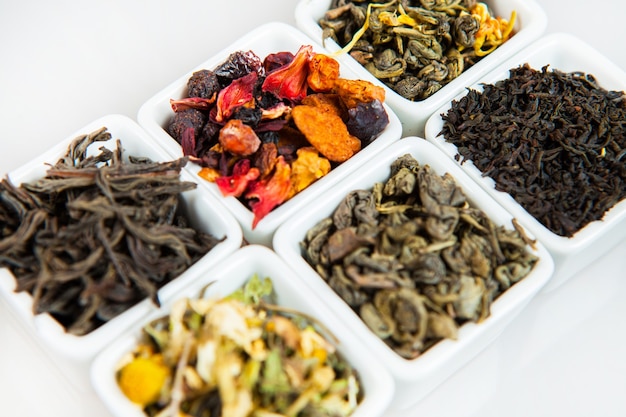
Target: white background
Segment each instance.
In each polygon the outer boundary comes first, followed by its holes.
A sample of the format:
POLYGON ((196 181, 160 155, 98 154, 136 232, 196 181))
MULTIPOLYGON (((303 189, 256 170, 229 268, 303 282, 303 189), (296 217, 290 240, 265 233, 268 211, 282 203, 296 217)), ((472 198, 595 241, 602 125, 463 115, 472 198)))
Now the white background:
MULTIPOLYGON (((246 33, 251 28, 272 20, 294 24, 295 0, 171 0, 98 0, 16 1, 0 0, 0 175, 15 169, 93 120, 107 114, 120 113, 135 119, 141 104, 172 81, 246 33)), ((407 413, 416 416, 499 416, 626 416, 626 301, 626 240, 619 246, 552 293, 539 295, 491 346, 407 413)), ((73 387, 1 302, 0 307, 0 415, 9 416, 111 417, 85 382, 80 389, 73 387)), ((547 13, 549 21, 547 32, 565 31, 578 35, 626 70, 625 31, 622 1, 539 0, 547 13)))

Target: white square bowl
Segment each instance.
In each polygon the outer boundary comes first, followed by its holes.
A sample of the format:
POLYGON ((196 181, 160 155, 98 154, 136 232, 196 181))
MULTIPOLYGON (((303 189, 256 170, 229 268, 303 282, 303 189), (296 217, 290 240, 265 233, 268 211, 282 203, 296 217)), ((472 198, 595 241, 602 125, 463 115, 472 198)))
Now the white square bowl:
MULTIPOLYGON (((212 69, 225 61, 232 52, 250 50, 262 59, 269 54, 284 51, 296 53, 301 45, 312 45, 315 52, 324 52, 323 48, 294 27, 283 23, 275 22, 260 26, 222 50, 166 87, 141 106, 138 116, 138 122, 173 156, 182 157, 182 148, 166 130, 173 113, 169 100, 186 97, 187 81, 194 72, 201 69, 212 69)), ((330 188, 341 178, 376 155, 388 145, 401 138, 401 127, 399 119, 388 106, 384 104, 389 120, 389 124, 378 137, 348 160, 272 211, 259 222, 253 230, 252 226, 253 212, 235 197, 223 197, 215 183, 201 180, 202 184, 218 197, 239 222, 243 230, 244 237, 248 242, 271 246, 272 237, 277 227, 289 217, 299 212, 330 188)), ((359 78, 355 72, 343 66, 340 69, 340 77, 351 79, 359 78)), ((200 165, 190 164, 186 168, 195 174, 200 170, 200 165)))
MULTIPOLYGON (((508 19, 514 9, 517 15, 514 27, 515 33, 511 38, 477 63, 464 71, 457 77, 425 100, 419 101, 411 101, 401 96, 376 78, 360 64, 348 54, 342 54, 334 57, 343 65, 351 67, 358 75, 362 79, 377 83, 386 89, 386 101, 399 118, 402 124, 403 136, 413 136, 424 137, 424 130, 426 122, 433 112, 487 72, 494 68, 503 60, 511 56, 522 48, 541 36, 547 27, 547 16, 536 0, 489 0, 485 2, 491 7, 495 15, 508 19)), ((317 42, 322 42, 322 29, 318 22, 329 9, 332 0, 300 0, 296 8, 295 15, 297 27, 317 42)), ((336 42, 329 38, 324 42, 324 46, 331 52, 336 52, 342 49, 336 42)))
MULTIPOLYGON (((255 274, 262 278, 267 277, 271 278, 278 305, 300 311, 313 317, 325 326, 338 340, 337 350, 353 367, 358 373, 364 395, 363 400, 351 416, 356 417, 369 417, 382 416, 388 407, 393 396, 394 386, 392 378, 380 363, 363 348, 346 325, 325 308, 323 301, 317 294, 310 292, 294 271, 279 258, 272 250, 260 245, 250 245, 242 248, 211 269, 196 270, 193 284, 177 295, 176 299, 187 297, 197 297, 208 284, 214 282, 204 291, 204 296, 210 298, 226 296, 242 286, 255 274)), ((121 338, 101 352, 95 360, 91 369, 92 384, 98 394, 113 415, 120 417, 140 417, 145 416, 140 407, 130 402, 120 390, 116 380, 116 370, 122 357, 136 346, 142 327, 152 320, 164 316, 171 310, 172 301, 160 310, 143 319, 126 332, 121 338)))
MULTIPOLYGON (((16 314, 32 332, 31 333, 53 357, 64 359, 78 368, 90 362, 98 351, 113 340, 135 321, 157 307, 151 300, 145 299, 98 328, 83 336, 77 336, 66 332, 62 325, 47 313, 34 315, 32 311, 33 302, 32 297, 28 292, 15 293, 16 281, 11 271, 3 267, 0 271, 0 294, 16 314)), ((194 271, 198 269, 204 270, 239 248, 242 242, 242 232, 234 218, 226 212, 217 199, 200 187, 195 189, 182 193, 181 204, 190 225, 223 240, 178 277, 172 280, 159 289, 158 295, 161 302, 165 302, 174 294, 195 278, 194 271)), ((112 136, 111 141, 95 143, 89 149, 92 154, 102 145, 112 150, 116 148, 115 139, 120 139, 124 156, 144 156, 156 161, 163 162, 173 160, 168 154, 154 143, 153 139, 142 130, 137 123, 122 115, 108 115, 94 121, 23 166, 9 173, 8 178, 17 186, 24 182, 34 181, 45 176, 49 164, 53 164, 64 155, 69 144, 78 136, 90 133, 101 127, 106 127, 112 136)), ((180 178, 185 181, 198 182, 189 173, 181 170, 180 178)))
MULTIPOLYGON (((555 272, 551 281, 543 291, 548 292, 557 288, 590 263, 603 255, 626 237, 626 201, 621 201, 606 213, 602 220, 589 223, 570 238, 558 235, 547 228, 528 212, 507 193, 496 190, 494 180, 483 175, 470 160, 465 160, 461 165, 462 169, 479 184, 497 201, 516 217, 522 225, 532 232, 546 247, 553 257, 555 264, 555 272)), ((626 73, 588 44, 572 35, 561 33, 555 33, 533 43, 483 77, 471 88, 482 92, 482 84, 491 84, 509 77, 509 70, 527 63, 537 71, 548 64, 550 70, 555 69, 565 72, 581 71, 594 76, 600 85, 607 90, 626 91, 626 73)), ((449 142, 440 134, 444 124, 442 116, 451 108, 452 101, 439 109, 429 120, 426 127, 426 139, 433 143, 453 159, 458 153, 456 145, 449 142)), ((453 99, 457 100, 466 95, 467 91, 453 99)))
POLYGON ((466 323, 459 329, 458 340, 445 340, 439 342, 415 359, 409 360, 401 357, 376 336, 351 308, 319 275, 307 262, 302 255, 300 244, 305 238, 307 231, 323 219, 331 215, 339 204, 350 191, 360 189, 371 189, 375 182, 383 182, 389 178, 391 164, 399 157, 409 153, 422 165, 429 165, 438 174, 450 173, 464 192, 470 204, 482 210, 496 224, 511 228, 512 217, 459 168, 455 165, 435 146, 421 138, 407 137, 393 144, 366 166, 360 168, 319 199, 318 210, 308 210, 297 217, 293 217, 279 227, 274 238, 274 249, 297 273, 311 287, 311 291, 321 295, 328 306, 360 339, 363 347, 370 349, 387 368, 395 379, 396 393, 391 408, 397 411, 404 410, 416 403, 469 361, 496 338, 510 321, 515 318, 548 281, 553 271, 553 261, 545 248, 540 243, 533 252, 538 256, 539 260, 530 274, 506 291, 492 304, 491 315, 480 324, 466 323))

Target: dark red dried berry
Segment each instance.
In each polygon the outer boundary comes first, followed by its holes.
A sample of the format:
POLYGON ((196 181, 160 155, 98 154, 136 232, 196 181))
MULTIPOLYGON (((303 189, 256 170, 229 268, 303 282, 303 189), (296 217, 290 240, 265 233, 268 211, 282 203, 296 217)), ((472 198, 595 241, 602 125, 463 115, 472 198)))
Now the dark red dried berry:
POLYGON ((205 69, 194 72, 188 81, 187 87, 188 91, 188 97, 193 97, 210 98, 219 92, 220 88, 218 79, 214 72, 206 69, 205 69))
POLYGON ((361 139, 362 146, 366 146, 382 132, 389 123, 388 116, 382 104, 379 100, 374 100, 367 103, 358 103, 355 107, 348 109, 348 119, 346 123, 349 133, 361 139))
POLYGON ((222 88, 228 86, 232 81, 240 78, 252 72, 255 72, 259 75, 263 75, 263 64, 259 57, 251 51, 246 52, 238 51, 231 54, 226 61, 217 67, 214 72, 218 79, 222 88))

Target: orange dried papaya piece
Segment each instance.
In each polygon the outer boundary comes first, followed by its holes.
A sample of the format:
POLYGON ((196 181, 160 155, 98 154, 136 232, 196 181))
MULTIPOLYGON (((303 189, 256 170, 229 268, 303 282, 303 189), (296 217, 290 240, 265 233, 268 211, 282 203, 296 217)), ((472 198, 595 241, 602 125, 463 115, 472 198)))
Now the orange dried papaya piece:
POLYGON ((339 116, 330 112, 320 111, 317 107, 306 105, 299 105, 294 107, 291 114, 294 122, 310 143, 313 146, 325 157, 332 162, 344 162, 360 150, 361 146, 360 140, 349 133, 345 124, 339 116))
POLYGON ((347 114, 347 110, 341 98, 338 94, 322 93, 318 93, 314 94, 310 94, 303 100, 301 104, 317 107, 324 111, 328 111, 336 114, 343 119, 347 114))
POLYGON ((360 80, 338 79, 336 83, 333 91, 341 97, 347 108, 351 109, 355 107, 360 103, 368 103, 374 100, 378 100, 383 104, 385 97, 385 91, 383 88, 365 80, 360 80))
POLYGON ((340 67, 338 62, 332 57, 322 54, 315 54, 309 62, 309 73, 307 79, 308 84, 310 89, 316 92, 326 92, 331 91, 339 77, 339 71, 340 67))

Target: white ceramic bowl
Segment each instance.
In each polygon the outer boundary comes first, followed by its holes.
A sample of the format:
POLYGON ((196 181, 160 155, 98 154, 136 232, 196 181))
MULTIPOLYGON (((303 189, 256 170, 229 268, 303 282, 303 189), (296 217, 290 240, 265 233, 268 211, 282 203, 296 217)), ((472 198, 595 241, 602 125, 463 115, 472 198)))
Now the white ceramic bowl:
MULTIPOLYGON (((324 52, 321 46, 293 27, 283 23, 276 22, 263 25, 255 29, 184 75, 151 98, 141 107, 138 116, 138 121, 172 156, 182 156, 181 146, 170 136, 166 129, 173 112, 170 105, 170 100, 185 97, 187 82, 192 73, 200 69, 212 69, 226 60, 231 53, 240 50, 251 50, 262 59, 269 54, 284 51, 296 52, 301 45, 312 45, 315 52, 324 52)), ((273 234, 277 227, 290 216, 303 210, 317 197, 333 186, 338 180, 377 154, 385 147, 401 137, 400 121, 390 108, 385 104, 389 119, 389 124, 379 137, 348 160, 341 164, 326 175, 268 214, 252 229, 253 212, 235 197, 224 198, 216 185, 207 181, 200 182, 219 198, 239 222, 243 230, 244 238, 249 242, 270 246, 273 234)), ((342 66, 339 72, 342 78, 356 79, 357 75, 352 71, 342 66)), ((196 174, 200 169, 199 165, 190 164, 187 168, 196 174)))
MULTIPOLYGON (((357 72, 359 78, 377 83, 387 89, 386 102, 396 113, 402 124, 403 136, 415 136, 424 137, 424 131, 425 123, 435 110, 448 101, 466 87, 472 84, 485 73, 494 68, 503 60, 511 56, 522 48, 542 35, 547 26, 547 16, 536 0, 487 0, 486 3, 492 8, 495 15, 508 19, 512 11, 516 10, 517 16, 514 28, 516 32, 514 36, 490 54, 471 67, 462 72, 458 77, 443 87, 433 95, 422 101, 411 101, 398 94, 378 80, 353 58, 345 53, 335 57, 342 65, 349 66, 357 72)), ((322 42, 322 29, 318 22, 329 8, 332 0, 301 0, 296 7, 295 16, 297 26, 310 37, 318 42, 322 42)), ((339 51, 341 47, 331 39, 327 39, 323 45, 331 52, 339 51)))
MULTIPOLYGON (((543 291, 547 292, 557 288, 594 260, 602 256, 626 237, 626 201, 622 201, 609 210, 601 221, 594 221, 580 230, 570 238, 553 233, 529 213, 507 193, 496 190, 494 181, 490 178, 484 177, 471 161, 467 160, 461 165, 465 172, 485 189, 496 200, 509 211, 546 246, 555 261, 555 272, 551 281, 543 291)), ((528 62, 532 68, 539 70, 544 66, 566 72, 579 71, 594 75, 600 86, 608 90, 626 91, 626 73, 604 56, 583 41, 572 35, 560 33, 555 33, 537 41, 500 65, 493 71, 481 78, 472 88, 482 92, 480 83, 493 84, 498 81, 509 77, 509 70, 528 62)), ((436 145, 452 158, 458 153, 455 145, 446 141, 440 133, 443 127, 442 114, 447 113, 451 106, 451 101, 438 110, 429 120, 426 127, 426 138, 436 145)), ((460 99, 466 92, 457 96, 455 100, 460 99)))
POLYGON ((364 347, 368 348, 390 371, 396 382, 396 395, 391 406, 395 410, 403 410, 415 404, 492 342, 507 325, 548 281, 553 270, 553 262, 549 254, 541 244, 537 245, 536 254, 540 259, 531 273, 500 296, 492 305, 491 316, 479 324, 469 323, 461 327, 456 341, 446 340, 440 342, 415 359, 407 360, 397 354, 375 335, 352 309, 331 288, 303 258, 300 245, 309 229, 333 213, 338 205, 350 191, 358 189, 371 189, 375 182, 382 182, 389 178, 390 164, 402 155, 410 154, 422 165, 428 164, 438 174, 450 173, 465 193, 469 202, 486 213, 494 223, 512 228, 511 215, 502 208, 457 166, 451 163, 449 159, 433 145, 421 138, 409 137, 393 144, 366 166, 360 168, 319 199, 318 210, 310 210, 288 220, 277 230, 274 240, 274 249, 310 286, 312 291, 320 295, 334 313, 358 335, 364 347))
MULTIPOLYGON (((358 372, 364 394, 363 400, 351 417, 368 417, 381 416, 388 407, 393 396, 394 385, 391 377, 381 364, 364 349, 343 322, 332 315, 330 311, 326 310, 322 301, 317 294, 311 293, 297 275, 276 254, 266 247, 258 245, 250 245, 242 248, 211 269, 196 270, 194 283, 177 295, 176 299, 184 297, 197 297, 208 283, 216 281, 203 292, 205 297, 224 297, 241 286, 256 273, 261 278, 268 277, 272 279, 278 305, 297 310, 315 318, 326 327, 338 340, 337 350, 358 372)), ((118 340, 100 353, 94 362, 91 371, 92 384, 100 397, 113 415, 121 417, 145 416, 139 407, 129 401, 119 389, 115 376, 117 365, 124 354, 131 351, 137 342, 141 327, 150 321, 167 314, 171 307, 171 301, 160 310, 143 319, 118 340)))
MULTIPOLYGON (((113 340, 135 321, 157 307, 147 298, 83 337, 66 333, 63 327, 49 314, 32 315, 32 296, 26 292, 14 293, 16 282, 12 273, 4 268, 0 270, 0 294, 47 351, 54 353, 52 357, 64 358, 78 365, 87 363, 92 360, 96 353, 113 340)), ((224 209, 216 198, 201 187, 182 194, 182 204, 191 225, 216 237, 224 239, 182 274, 161 288, 158 293, 160 300, 164 302, 195 278, 195 269, 204 270, 239 248, 242 242, 242 232, 234 218, 224 209)), ((64 154, 72 140, 79 135, 90 133, 101 127, 106 127, 113 137, 107 142, 93 144, 90 150, 95 152, 101 145, 115 150, 115 140, 120 139, 126 158, 130 155, 148 157, 154 161, 169 161, 173 159, 163 150, 131 119, 120 115, 108 115, 92 122, 52 148, 23 166, 9 173, 9 179, 16 185, 44 177, 49 166, 45 163, 54 164, 64 154)), ((181 180, 198 182, 187 172, 181 170, 181 180)))

